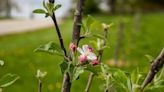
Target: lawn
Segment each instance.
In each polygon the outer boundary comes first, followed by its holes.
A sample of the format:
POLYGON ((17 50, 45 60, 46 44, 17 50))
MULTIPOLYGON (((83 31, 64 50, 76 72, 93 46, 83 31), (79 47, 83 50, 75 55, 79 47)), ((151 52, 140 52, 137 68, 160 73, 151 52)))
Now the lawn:
MULTIPOLYGON (((25 33, 9 35, 0 37, 0 59, 5 60, 5 66, 0 67, 1 73, 0 71, 0 76, 7 73, 14 73, 19 75, 20 79, 13 85, 5 89, 4 88, 4 92, 37 92, 37 80, 35 76, 37 71, 35 70, 39 69, 49 72, 44 80, 43 88, 43 92, 60 92, 62 80, 62 75, 60 71, 59 65, 63 59, 58 56, 54 56, 42 53, 36 53, 32 51, 42 44, 48 43, 50 41, 54 41, 58 43, 58 39, 54 28, 46 28, 33 32, 25 33)), ((156 57, 164 45, 164 25, 163 27, 164 21, 164 13, 158 13, 156 14, 146 14, 142 15, 141 20, 140 26, 141 30, 135 34, 132 33, 133 27, 133 16, 127 16, 123 17, 125 24, 125 31, 124 29, 125 34, 123 39, 123 43, 121 49, 120 59, 124 61, 129 62, 131 66, 123 69, 130 71, 138 67, 142 68, 142 72, 146 72, 150 64, 148 60, 146 59, 145 55, 148 54, 152 56, 156 57)), ((109 33, 109 37, 110 49, 107 49, 104 54, 103 62, 109 61, 109 60, 113 59, 113 56, 117 39, 118 22, 121 18, 118 16, 109 16, 95 15, 94 17, 100 21, 109 23, 113 22, 114 26, 110 29, 109 33)), ((67 45, 67 48, 71 38, 72 25, 73 26, 72 20, 69 19, 64 21, 60 26, 66 47, 67 45)), ((78 92, 83 92, 87 79, 88 71, 80 77, 79 81, 75 81, 72 86, 72 92, 77 92, 77 88, 79 89, 78 92)), ((98 85, 103 81, 97 80, 95 77, 93 84, 91 88, 91 92, 103 92, 103 85, 98 85)), ((87 42, 86 40, 83 40, 82 43, 87 42)))

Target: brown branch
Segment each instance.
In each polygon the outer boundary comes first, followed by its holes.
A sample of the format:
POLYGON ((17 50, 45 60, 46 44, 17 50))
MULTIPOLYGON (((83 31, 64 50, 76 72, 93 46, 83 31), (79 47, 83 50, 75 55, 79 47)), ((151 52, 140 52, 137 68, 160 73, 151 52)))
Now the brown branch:
POLYGON ((141 87, 141 92, 142 92, 147 85, 153 80, 155 75, 156 75, 158 71, 161 71, 159 70, 163 67, 164 63, 164 47, 161 52, 157 58, 152 62, 151 67, 148 74, 147 75, 147 76, 144 81, 141 87))
POLYGON ((78 42, 80 38, 80 35, 81 25, 78 25, 82 23, 82 18, 84 6, 84 1, 86 0, 78 0, 77 6, 75 12, 74 19, 74 23, 72 37, 72 42, 76 43, 78 46, 78 42))
POLYGON ((63 83, 62 84, 62 88, 61 92, 70 92, 71 88, 71 84, 70 77, 68 73, 68 72, 64 74, 63 83))
MULTIPOLYGON (((72 37, 72 42, 76 44, 77 46, 80 38, 80 35, 81 25, 78 25, 82 23, 82 16, 84 4, 84 0, 78 0, 78 1, 75 13, 74 19, 74 23, 72 37)), ((60 92, 70 92, 71 86, 70 77, 68 73, 67 72, 64 76, 63 80, 62 91, 60 92)))

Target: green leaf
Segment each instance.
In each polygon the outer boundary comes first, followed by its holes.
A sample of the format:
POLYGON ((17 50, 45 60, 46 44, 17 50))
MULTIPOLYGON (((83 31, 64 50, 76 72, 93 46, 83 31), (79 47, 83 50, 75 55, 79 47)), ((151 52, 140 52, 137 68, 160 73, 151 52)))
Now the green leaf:
POLYGON ((47 3, 48 11, 51 11, 51 13, 54 7, 54 4, 52 3, 47 3))
POLYGON ((94 66, 92 65, 87 65, 85 68, 85 70, 89 71, 97 75, 99 75, 97 74, 101 72, 101 66, 99 65, 94 66))
POLYGON ((77 80, 80 74, 82 74, 84 72, 84 68, 81 66, 77 67, 76 67, 74 71, 72 81, 77 80))
POLYGON ((69 66, 69 63, 65 60, 60 64, 60 68, 63 75, 68 68, 69 66))
POLYGON ((113 72, 113 76, 112 74, 113 78, 117 81, 116 82, 120 83, 123 88, 127 88, 127 77, 124 71, 123 71, 119 69, 115 69, 115 70, 111 72, 113 72))
POLYGON ((145 92, 163 92, 164 86, 162 85, 160 86, 156 85, 151 87, 146 87, 144 91, 145 92))
POLYGON ((130 74, 129 73, 125 75, 127 75, 127 82, 128 88, 130 92, 134 92, 133 87, 133 83, 132 83, 130 74))
POLYGON ((101 68, 103 74, 108 74, 109 73, 108 70, 109 72, 109 67, 107 65, 103 64, 102 63, 101 68))
POLYGON ((37 9, 33 11, 33 13, 44 14, 46 13, 46 11, 42 9, 37 9))
POLYGON ((94 21, 90 26, 90 30, 93 31, 97 31, 103 33, 104 32, 102 27, 102 23, 98 21, 94 21))
POLYGON ((45 16, 46 17, 50 16, 50 14, 48 13, 46 13, 45 16))
POLYGON ((82 28, 85 33, 86 31, 86 29, 84 24, 83 21, 80 25, 82 28))
POLYGON ((94 18, 91 16, 89 14, 86 21, 86 25, 89 31, 91 25, 94 23, 94 18))
POLYGON ((55 11, 61 7, 63 5, 60 4, 59 4, 55 5, 55 7, 53 9, 53 11, 55 11))
POLYGON ((93 34, 94 37, 102 39, 104 39, 106 38, 102 35, 98 34, 93 34))
POLYGON ((154 59, 154 57, 150 55, 145 55, 150 62, 152 62, 154 59))
POLYGON ((43 0, 43 6, 47 11, 48 9, 46 5, 45 0, 43 0))
POLYGON ((68 72, 70 76, 71 82, 73 79, 75 66, 73 64, 69 64, 68 71, 68 72))
POLYGON ((7 74, 3 76, 0 80, 0 87, 2 88, 7 87, 14 83, 15 81, 19 79, 19 76, 14 74, 7 74))
POLYGON ((3 66, 4 65, 4 61, 0 60, 0 66, 3 66))
POLYGON ((55 55, 63 56, 64 55, 63 50, 58 46, 59 45, 53 42, 49 42, 48 44, 42 45, 38 48, 33 51, 38 52, 45 52, 50 54, 55 55))
POLYGON ((137 83, 138 85, 141 78, 142 75, 139 73, 139 68, 138 68, 134 70, 133 70, 131 74, 131 77, 132 83, 137 85, 137 83))

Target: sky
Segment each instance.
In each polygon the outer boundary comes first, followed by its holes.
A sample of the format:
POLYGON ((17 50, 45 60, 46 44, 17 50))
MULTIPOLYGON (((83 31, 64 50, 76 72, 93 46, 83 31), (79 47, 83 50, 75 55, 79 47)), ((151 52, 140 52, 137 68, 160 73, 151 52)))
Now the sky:
MULTIPOLYGON (((15 1, 20 9, 18 10, 17 10, 14 8, 13 7, 12 14, 13 16, 19 18, 30 18, 31 14, 32 16, 32 11, 35 9, 42 8, 43 10, 42 4, 42 0, 15 0, 15 1)), ((55 12, 57 17, 62 17, 67 14, 71 6, 71 1, 69 0, 55 0, 56 3, 58 3, 62 4, 62 7, 58 10, 55 12)), ((45 16, 43 15, 38 15, 38 14, 36 15, 35 13, 34 17, 37 18, 41 18, 45 16)))

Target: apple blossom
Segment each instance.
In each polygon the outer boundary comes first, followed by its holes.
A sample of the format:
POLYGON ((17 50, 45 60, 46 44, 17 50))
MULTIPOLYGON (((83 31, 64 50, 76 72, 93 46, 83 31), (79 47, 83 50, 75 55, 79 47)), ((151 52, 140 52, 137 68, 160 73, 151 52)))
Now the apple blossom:
POLYGON ((91 60, 92 61, 92 60, 96 60, 97 58, 96 55, 92 52, 93 50, 89 49, 88 47, 90 47, 87 45, 83 45, 82 48, 80 48, 79 47, 77 49, 82 54, 80 55, 79 59, 81 63, 81 61, 85 60, 86 61, 86 60, 91 60), (87 59, 85 60, 85 59, 87 59), (84 57, 85 57, 85 58, 84 57))

